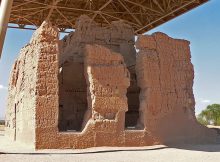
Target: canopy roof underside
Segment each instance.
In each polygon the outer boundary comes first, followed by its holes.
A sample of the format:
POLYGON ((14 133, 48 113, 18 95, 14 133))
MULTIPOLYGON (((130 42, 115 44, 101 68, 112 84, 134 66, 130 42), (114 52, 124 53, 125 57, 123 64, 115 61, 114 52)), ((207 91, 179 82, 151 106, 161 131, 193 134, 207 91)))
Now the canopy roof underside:
POLYGON ((27 28, 27 25, 34 25, 35 27, 40 26, 42 22, 46 19, 48 19, 60 29, 60 31, 64 31, 67 29, 74 29, 76 19, 81 15, 87 15, 97 22, 105 26, 113 21, 122 20, 133 27, 136 33, 137 34, 141 34, 182 14, 208 1, 209 0, 14 0, 9 23, 16 24, 12 27, 19 28, 27 28))

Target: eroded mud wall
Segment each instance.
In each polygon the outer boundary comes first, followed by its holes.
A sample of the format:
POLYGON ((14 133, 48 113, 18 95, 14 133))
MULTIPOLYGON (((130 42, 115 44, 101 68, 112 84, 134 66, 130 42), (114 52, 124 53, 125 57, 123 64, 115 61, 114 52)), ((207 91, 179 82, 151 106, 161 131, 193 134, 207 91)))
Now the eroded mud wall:
MULTIPOLYGON (((76 25, 76 30, 65 37, 59 42, 60 49, 59 60, 60 69, 59 78, 59 92, 60 90, 59 99, 59 127, 60 131, 81 131, 83 127, 83 117, 87 108, 86 92, 85 77, 82 71, 84 71, 85 46, 88 44, 92 45, 97 44, 107 48, 112 51, 117 52, 123 55, 127 66, 134 65, 136 58, 136 53, 134 45, 134 33, 133 28, 129 26, 120 21, 112 22, 108 27, 102 27, 87 16, 83 15, 77 20, 76 25)), ((137 116, 139 112, 129 111, 128 118, 132 116, 137 116)), ((130 93, 129 97, 131 97, 132 94, 130 93)))
MULTIPOLYGON (((47 112, 54 112, 56 115, 58 111, 58 99, 56 93, 49 95, 44 95, 37 98, 37 109, 42 111, 38 112, 41 119, 48 118, 37 122, 36 137, 36 148, 40 149, 47 148, 83 148, 99 146, 124 146, 125 144, 124 119, 125 113, 127 110, 127 104, 126 91, 130 83, 129 80, 129 73, 124 63, 123 58, 120 54, 115 53, 104 47, 96 45, 86 45, 85 52, 84 72, 86 79, 87 89, 88 109, 84 117, 84 129, 80 132, 59 132, 57 125, 57 116, 47 112), (47 106, 49 110, 42 109, 47 106), (50 97, 50 100, 43 100, 49 97, 50 97)), ((55 70, 52 76, 56 76, 55 70)), ((51 64, 55 63, 57 61, 52 61, 51 64)), ((45 68, 49 69, 49 65, 45 68)), ((44 85, 44 82, 39 83, 44 85)))
POLYGON ((18 141, 30 144, 35 145, 36 140, 42 129, 46 132, 52 128, 57 130, 58 116, 57 112, 58 94, 58 81, 57 77, 58 71, 58 60, 57 62, 58 54, 58 37, 59 31, 53 28, 49 22, 44 22, 38 30, 34 34, 29 44, 22 49, 12 71, 10 80, 9 89, 8 105, 6 117, 6 123, 7 127, 6 132, 10 138, 14 138, 18 141))
POLYGON ((84 48, 86 44, 96 44, 101 45, 115 52, 122 54, 123 57, 127 66, 135 65, 136 55, 135 46, 134 48, 135 40, 134 31, 132 27, 126 24, 121 21, 113 21, 110 25, 106 27, 102 27, 100 24, 96 24, 92 19, 85 15, 81 15, 78 19, 76 23, 76 27, 75 32, 70 33, 70 34, 60 41, 60 56, 59 60, 61 65, 66 61, 83 62, 84 58, 84 48))
POLYGON ((136 45, 139 50, 137 57, 137 61, 136 68, 138 80, 138 84, 141 88, 141 94, 140 109, 141 113, 140 122, 145 125, 145 128, 155 136, 159 138, 161 142, 165 143, 174 142, 182 142, 186 141, 197 142, 197 141, 204 142, 211 140, 215 140, 215 132, 201 125, 196 121, 195 112, 195 101, 193 93, 193 85, 194 73, 190 52, 189 42, 185 40, 173 39, 162 33, 156 33, 152 35, 139 36, 136 45))
POLYGON ((112 51, 104 47, 96 45, 87 45, 86 48, 85 67, 86 65, 87 73, 88 94, 89 112, 91 109, 91 117, 94 123, 95 127, 94 134, 95 132, 95 146, 120 146, 124 145, 124 139, 125 141, 124 132, 124 119, 125 113, 128 109, 127 99, 126 94, 127 89, 130 83, 130 76, 125 64, 124 63, 123 58, 120 54, 112 52, 112 51))
POLYGON ((60 32, 48 22, 44 22, 38 30, 34 34, 30 44, 23 48, 20 55, 13 68, 10 81, 8 105, 6 122, 7 128, 7 134, 11 137, 23 142, 33 144, 38 149, 83 148, 102 146, 141 146, 182 142, 204 142, 216 140, 216 133, 197 123, 194 111, 195 103, 192 89, 194 74, 190 56, 189 41, 173 39, 162 33, 157 33, 150 36, 139 36, 136 46, 139 50, 137 57, 136 69, 132 66, 127 67, 129 61, 121 54, 116 52, 114 48, 107 47, 106 44, 99 45, 92 43, 81 41, 86 39, 85 33, 89 27, 81 24, 80 29, 84 31, 75 36, 77 32, 68 36, 68 40, 64 42, 59 42, 58 36, 60 32), (130 116, 127 120, 140 130, 129 130, 125 129, 126 120, 125 115, 130 110, 136 113, 135 117, 130 116), (64 111, 63 120, 76 120, 69 125, 60 120, 60 113, 65 104, 70 105, 73 109, 64 111), (60 125, 66 130, 71 129, 75 122, 80 122, 81 126, 73 129, 79 132, 64 132, 58 129, 60 125), (140 89, 140 95, 138 91, 138 86, 140 89), (135 106, 135 109, 129 108, 135 106), (132 96, 134 92, 135 97, 132 96))
POLYGON ((40 48, 44 45, 42 41, 38 39, 38 35, 33 35, 33 36, 29 44, 28 44, 21 50, 18 58, 13 66, 10 77, 9 82, 9 87, 8 104, 6 114, 6 136, 10 137, 10 139, 23 142, 24 143, 34 145, 35 141, 35 131, 36 123, 35 125, 36 115, 36 110, 37 86, 38 70, 41 69, 43 70, 44 67, 40 66, 38 61, 39 59, 40 48))
POLYGON ((59 105, 58 98, 59 93, 58 78, 58 46, 59 32, 57 28, 53 27, 50 23, 45 21, 41 26, 35 33, 36 36, 34 41, 39 42, 38 49, 39 51, 34 54, 39 56, 37 60, 38 64, 37 72, 36 89, 36 145, 37 147, 46 143, 47 143, 48 147, 57 141, 56 137, 56 133, 58 130, 58 109, 59 105))

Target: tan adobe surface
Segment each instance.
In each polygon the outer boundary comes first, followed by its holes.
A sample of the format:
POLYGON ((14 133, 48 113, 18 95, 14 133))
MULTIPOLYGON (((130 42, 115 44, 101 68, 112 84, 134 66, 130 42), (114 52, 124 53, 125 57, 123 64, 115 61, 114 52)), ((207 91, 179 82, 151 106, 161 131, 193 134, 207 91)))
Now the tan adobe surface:
POLYGON ((215 142, 217 137, 216 132, 197 123, 194 111, 195 103, 192 86, 193 86, 194 72, 190 54, 189 42, 185 40, 174 39, 162 33, 156 33, 152 35, 140 35, 136 43, 137 54, 134 47, 134 31, 128 26, 119 21, 102 28, 87 17, 82 16, 78 19, 77 29, 62 40, 58 40, 59 30, 46 20, 34 34, 29 44, 23 48, 12 70, 9 89, 8 107, 6 117, 6 135, 12 139, 31 145, 38 149, 81 148, 104 146, 144 146, 157 144, 215 142))

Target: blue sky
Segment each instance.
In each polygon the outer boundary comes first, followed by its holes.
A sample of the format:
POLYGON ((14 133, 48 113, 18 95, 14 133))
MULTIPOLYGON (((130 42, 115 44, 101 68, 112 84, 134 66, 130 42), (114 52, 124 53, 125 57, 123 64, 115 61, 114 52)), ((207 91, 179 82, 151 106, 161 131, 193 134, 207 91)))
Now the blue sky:
MULTIPOLYGON (((211 0, 211 1, 197 8, 162 25, 147 33, 150 34, 157 31, 163 32, 174 38, 179 38, 189 40, 191 43, 191 47, 192 61, 194 65, 195 71, 194 89, 194 93, 196 100, 196 113, 198 113, 208 105, 214 103, 220 103, 220 0, 211 0)), ((24 45, 28 43, 34 31, 25 30, 9 29, 7 33, 4 47, 1 60, 0 61, 0 119, 3 119, 5 114, 7 93, 8 80, 12 65, 18 56, 20 50, 24 45)))

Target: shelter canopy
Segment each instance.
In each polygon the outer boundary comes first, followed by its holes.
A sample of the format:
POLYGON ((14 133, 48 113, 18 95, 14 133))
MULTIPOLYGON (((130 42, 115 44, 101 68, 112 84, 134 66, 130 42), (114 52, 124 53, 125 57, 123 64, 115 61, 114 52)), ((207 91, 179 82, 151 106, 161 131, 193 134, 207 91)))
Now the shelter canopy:
POLYGON ((27 27, 27 25, 33 25, 36 27, 41 25, 44 20, 49 18, 52 23, 57 25, 61 32, 67 29, 75 29, 75 22, 78 17, 83 14, 87 15, 97 22, 105 26, 112 21, 123 20, 127 23, 133 26, 136 34, 140 34, 145 32, 182 14, 208 1, 209 0, 14 0, 11 12, 9 23, 15 24, 17 25, 11 25, 15 28, 27 28, 31 29, 35 27, 27 27))

